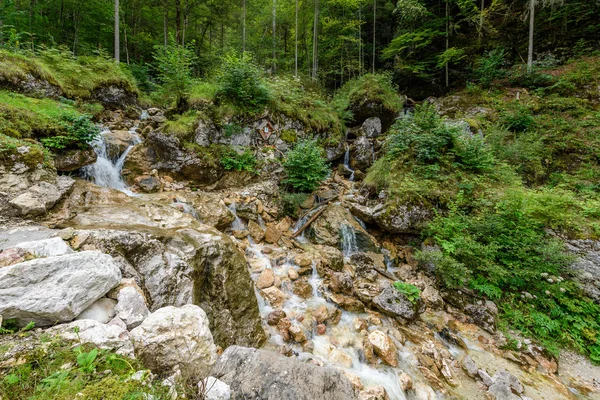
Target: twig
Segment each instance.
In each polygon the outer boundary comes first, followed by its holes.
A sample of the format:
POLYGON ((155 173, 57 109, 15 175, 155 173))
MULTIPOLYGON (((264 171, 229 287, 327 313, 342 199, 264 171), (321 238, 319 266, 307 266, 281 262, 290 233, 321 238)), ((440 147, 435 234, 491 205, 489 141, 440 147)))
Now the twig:
POLYGON ((292 239, 298 236, 299 235, 313 222, 324 212, 327 207, 323 207, 322 209, 317 212, 300 228, 291 236, 292 239))

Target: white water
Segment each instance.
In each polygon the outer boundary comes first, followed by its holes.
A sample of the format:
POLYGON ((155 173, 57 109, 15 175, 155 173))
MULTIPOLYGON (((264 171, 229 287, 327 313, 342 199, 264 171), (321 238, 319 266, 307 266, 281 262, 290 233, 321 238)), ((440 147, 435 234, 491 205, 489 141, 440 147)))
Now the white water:
POLYGON ((81 169, 83 177, 93 182, 99 186, 113 188, 122 192, 130 196, 134 195, 122 179, 121 172, 127 156, 136 144, 141 143, 141 138, 136 134, 137 125, 129 130, 132 140, 129 146, 116 160, 112 160, 109 156, 106 142, 104 137, 111 132, 106 128, 99 134, 91 144, 97 155, 97 162, 81 169))
POLYGON ((344 159, 344 165, 347 170, 351 172, 351 176, 347 179, 352 182, 353 181, 354 181, 355 172, 350 166, 350 146, 346 141, 345 145, 346 149, 344 159))
POLYGON ((350 257, 359 251, 357 243, 356 234, 355 230, 349 225, 342 225, 341 229, 342 243, 342 252, 345 257, 350 257))

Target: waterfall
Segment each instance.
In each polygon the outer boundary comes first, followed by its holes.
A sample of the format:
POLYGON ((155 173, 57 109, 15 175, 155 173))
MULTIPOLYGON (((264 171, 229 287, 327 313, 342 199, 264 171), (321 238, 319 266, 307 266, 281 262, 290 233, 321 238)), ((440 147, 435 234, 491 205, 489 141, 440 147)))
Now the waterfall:
POLYGON ((349 225, 344 224, 346 225, 342 225, 340 232, 342 239, 342 252, 345 257, 350 257, 354 254, 358 252, 358 248, 355 230, 349 225))
POLYGON ((107 144, 105 140, 105 136, 110 133, 110 129, 104 128, 98 136, 94 140, 91 145, 97 155, 97 160, 93 165, 86 166, 81 169, 82 176, 87 179, 94 182, 98 186, 113 188, 127 194, 131 197, 133 194, 123 180, 121 174, 126 158, 135 145, 141 142, 141 138, 136 134, 137 125, 130 129, 132 140, 129 146, 116 160, 112 160, 108 154, 107 144))
POLYGON ((350 161, 350 145, 346 142, 345 146, 346 148, 344 159, 344 165, 347 170, 351 172, 351 174, 349 178, 350 181, 354 181, 354 179, 355 171, 351 168, 349 163, 350 161))
POLYGON ((242 220, 238 217, 235 203, 231 203, 228 208, 232 212, 235 217, 234 221, 232 222, 231 226, 233 230, 246 230, 246 227, 242 220))

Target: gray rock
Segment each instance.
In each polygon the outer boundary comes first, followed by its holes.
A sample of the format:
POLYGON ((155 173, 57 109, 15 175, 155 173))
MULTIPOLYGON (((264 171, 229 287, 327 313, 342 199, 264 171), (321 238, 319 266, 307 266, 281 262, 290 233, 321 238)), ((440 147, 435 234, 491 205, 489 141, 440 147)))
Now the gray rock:
POLYGON ((94 320, 78 320, 73 322, 56 326, 47 330, 46 333, 56 335, 68 340, 84 343, 91 343, 102 349, 108 349, 113 350, 118 354, 130 357, 134 357, 134 348, 127 330, 119 326, 112 324, 104 324, 94 320), (78 333, 74 332, 77 327, 78 333))
POLYGON ((525 390, 520 382, 515 376, 504 370, 499 370, 492 378, 493 383, 497 383, 501 382, 504 383, 521 395, 525 390))
POLYGON ((362 129, 365 133, 368 138, 374 138, 380 136, 382 133, 382 125, 381 120, 377 117, 372 117, 365 120, 362 125, 362 129))
POLYGON ((366 171, 370 165, 371 166, 374 161, 374 150, 373 145, 364 135, 355 140, 352 146, 352 153, 350 159, 350 165, 353 169, 357 170, 366 171))
POLYGON ((115 315, 115 311, 116 301, 112 299, 108 298, 101 298, 95 302, 83 311, 76 319, 79 320, 93 320, 105 324, 112 320, 115 315))
POLYGON ((40 216, 46 214, 51 208, 68 194, 72 188, 75 182, 72 178, 65 176, 58 176, 56 184, 45 182, 40 182, 36 184, 10 201, 10 204, 17 209, 21 216, 26 217, 31 217, 40 216))
POLYGON ((144 297, 132 286, 127 286, 120 290, 117 297, 118 301, 116 305, 115 310, 117 317, 125 323, 128 329, 132 329, 140 325, 150 313, 146 304, 144 297))
POLYGON ((463 369, 467 374, 469 377, 473 378, 477 377, 478 373, 478 367, 469 355, 465 355, 461 361, 461 365, 463 369))
POLYGON ((91 146, 86 146, 86 149, 79 149, 63 151, 54 156, 54 165, 57 170, 63 172, 70 172, 81 168, 87 165, 91 165, 97 161, 97 154, 91 146))
POLYGON ((487 394, 488 398, 492 400, 520 400, 520 397, 512 393, 510 386, 504 382, 495 382, 488 388, 487 394))
POLYGON ((373 299, 373 303, 376 307, 378 309, 385 314, 395 317, 400 317, 407 320, 411 320, 417 317, 419 313, 420 304, 420 300, 416 301, 414 304, 409 301, 407 297, 392 286, 388 286, 377 296, 373 299))
POLYGON ((121 272, 111 256, 95 251, 87 251, 66 255, 37 259, 5 267, 0 269, 0 313, 6 318, 14 318, 20 327, 32 321, 38 326, 47 326, 59 322, 65 322, 73 320, 84 310, 121 281, 121 272))
POLYGON ((474 323, 490 333, 495 333, 496 329, 496 314, 494 314, 494 309, 489 308, 484 305, 474 304, 469 304, 464 307, 464 312, 468 315, 472 317, 474 323))
POLYGON ((492 379, 486 371, 482 369, 479 369, 477 372, 478 377, 479 377, 484 385, 489 387, 490 386, 493 384, 493 380, 492 379))
POLYGON ((73 253, 75 252, 59 237, 39 240, 19 243, 14 246, 16 248, 22 249, 27 252, 38 258, 56 256, 58 256, 73 253))
POLYGON ((105 108, 112 109, 124 109, 128 106, 136 105, 137 99, 137 95, 133 88, 122 87, 115 85, 105 85, 94 90, 91 96, 91 100, 95 100, 101 102, 105 108))
POLYGON ((230 400, 232 395, 231 391, 230 386, 223 382, 211 376, 201 381, 198 385, 200 398, 207 400, 230 400))
POLYGON ((342 371, 331 368, 312 365, 268 351, 234 346, 230 346, 223 354, 213 369, 212 375, 230 386, 237 397, 249 400, 348 400, 357 399, 351 383, 342 371))
POLYGON ((595 303, 600 304, 600 242, 589 240, 572 240, 567 243, 567 249, 579 257, 570 267, 573 272, 575 279, 586 295, 593 299, 595 303))
POLYGON ((143 321, 141 325, 134 329, 130 333, 134 346, 136 355, 148 368, 157 373, 172 373, 178 368, 184 376, 200 378, 209 372, 214 364, 217 357, 216 350, 212 335, 209 329, 209 322, 205 312, 200 307, 191 304, 180 307, 164 307, 154 312, 143 321))

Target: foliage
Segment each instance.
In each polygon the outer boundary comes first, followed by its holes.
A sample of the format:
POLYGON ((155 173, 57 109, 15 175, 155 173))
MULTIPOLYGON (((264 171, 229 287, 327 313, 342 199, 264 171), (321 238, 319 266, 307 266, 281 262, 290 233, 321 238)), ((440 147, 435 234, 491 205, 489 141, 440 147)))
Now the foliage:
POLYGON ((405 295, 410 302, 414 304, 420 297, 422 291, 417 287, 411 284, 400 281, 396 281, 393 285, 399 292, 405 295))
POLYGON ((494 49, 494 50, 487 52, 484 56, 479 59, 473 72, 475 78, 483 87, 488 88, 495 80, 504 78, 506 75, 506 70, 503 69, 505 65, 505 49, 494 49))
POLYGON ((256 169, 257 162, 256 158, 253 152, 249 149, 244 149, 242 153, 238 152, 234 149, 229 149, 221 155, 221 164, 225 170, 245 171, 252 172, 256 172, 255 167, 256 169))
POLYGON ((524 132, 533 127, 535 120, 530 110, 526 107, 520 104, 516 104, 512 110, 506 111, 502 113, 500 118, 500 122, 504 127, 510 131, 519 133, 520 132, 524 132))
POLYGON ((41 141, 45 147, 54 150, 61 150, 76 147, 84 147, 98 136, 100 132, 99 128, 91 121, 91 117, 88 115, 81 115, 76 117, 65 116, 63 122, 66 134, 62 135, 58 135, 41 139, 41 141))
POLYGON ((170 99, 174 99, 176 104, 177 108, 181 109, 187 101, 187 97, 192 83, 191 68, 195 58, 193 50, 193 43, 186 46, 179 45, 171 38, 168 46, 163 46, 159 45, 155 46, 154 59, 158 78, 162 85, 160 89, 164 97, 170 99))
POLYGON ((50 168, 53 164, 49 152, 36 142, 27 141, 14 138, 0 133, 0 163, 11 168, 16 163, 20 162, 33 169, 39 165, 44 165, 50 168))
POLYGON ((531 204, 529 196, 524 191, 510 191, 498 198, 489 198, 476 204, 479 213, 467 213, 460 200, 453 204, 447 216, 440 215, 429 225, 427 232, 440 247, 439 251, 419 253, 418 257, 421 261, 432 262, 436 267, 436 275, 449 287, 468 285, 481 295, 499 301, 502 317, 509 326, 537 339, 550 349, 556 351, 556 344, 574 347, 585 354, 597 354, 600 349, 600 307, 582 294, 578 286, 566 278, 567 267, 572 260, 564 251, 562 244, 545 233, 544 228, 549 219, 548 206, 556 216, 562 209, 562 203, 545 204, 547 209, 540 213, 536 210, 539 205, 531 204))
POLYGON ((174 135, 180 139, 187 141, 187 140, 191 140, 197 126, 200 117, 197 111, 188 111, 183 114, 179 115, 175 115, 165 122, 163 126, 163 131, 168 134, 174 135))
POLYGON ((329 171, 322 153, 323 149, 318 146, 314 140, 299 141, 294 148, 287 152, 284 163, 284 167, 287 177, 283 182, 299 192, 311 192, 316 189, 325 178, 329 171))
POLYGON ((218 100, 231 102, 241 110, 253 114, 261 112, 266 106, 269 101, 271 96, 267 87, 262 79, 260 71, 252 62, 251 58, 246 54, 240 57, 234 54, 230 54, 225 56, 219 79, 219 85, 216 94, 218 100))
POLYGON ((218 88, 216 84, 209 82, 197 80, 192 83, 192 84, 189 90, 188 98, 189 103, 192 108, 199 109, 203 108, 203 107, 214 103, 216 94, 218 88))

